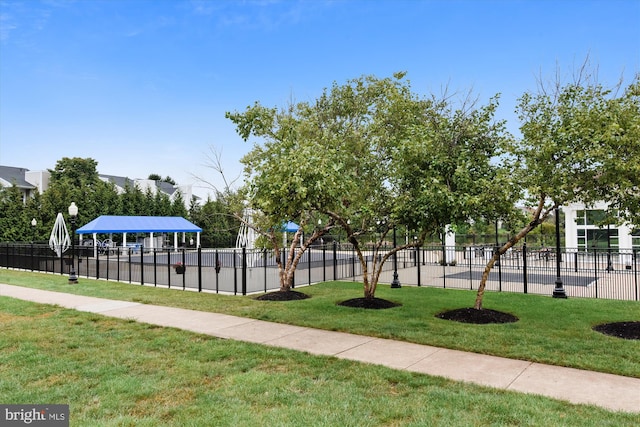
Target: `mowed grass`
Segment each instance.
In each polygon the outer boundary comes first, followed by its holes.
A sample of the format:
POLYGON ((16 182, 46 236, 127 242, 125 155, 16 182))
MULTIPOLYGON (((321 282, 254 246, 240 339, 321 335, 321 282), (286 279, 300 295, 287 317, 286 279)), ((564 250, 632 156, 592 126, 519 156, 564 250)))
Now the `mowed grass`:
POLYGON ((498 426, 636 426, 640 420, 639 414, 615 413, 591 406, 570 404, 542 397, 503 391, 328 357, 313 356, 293 351, 220 339, 170 328, 164 328, 0 296, 0 403, 65 403, 70 405, 70 426, 498 426))
POLYGON ((68 285, 66 276, 4 270, 0 270, 0 282, 55 291, 230 314, 264 320, 399 340, 537 362, 635 377, 640 377, 640 341, 621 339, 604 335, 592 330, 593 326, 604 322, 640 321, 640 303, 635 301, 621 301, 571 298, 565 300, 542 296, 507 293, 486 293, 484 304, 486 308, 512 313, 519 318, 519 322, 508 324, 473 325, 442 320, 434 316, 438 313, 446 310, 473 306, 476 292, 424 287, 405 287, 398 289, 380 286, 375 296, 401 303, 401 307, 383 310, 371 310, 347 308, 336 304, 347 299, 362 296, 362 284, 346 282, 330 282, 296 289, 312 296, 307 300, 280 302, 254 300, 255 296, 233 296, 166 289, 81 278, 79 285, 68 285))

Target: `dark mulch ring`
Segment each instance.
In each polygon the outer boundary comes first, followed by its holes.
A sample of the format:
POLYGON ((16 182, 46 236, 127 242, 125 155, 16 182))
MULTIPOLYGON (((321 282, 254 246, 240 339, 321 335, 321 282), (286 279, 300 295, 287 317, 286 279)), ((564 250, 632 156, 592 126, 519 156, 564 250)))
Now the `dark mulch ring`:
POLYGON ((640 340, 640 321, 631 321, 627 322, 619 322, 602 324, 594 326, 592 329, 603 334, 620 338, 634 340, 640 340))
POLYGON ((474 308, 461 308, 440 313, 435 316, 446 320, 450 320, 464 323, 479 324, 504 323, 511 323, 519 320, 517 317, 511 314, 489 309, 484 309, 478 310, 474 308))
POLYGON ((401 306, 401 304, 395 303, 384 299, 376 298, 367 298, 361 297, 347 300, 339 303, 336 305, 354 308, 377 309, 386 309, 401 306))
POLYGON ((260 296, 255 298, 256 300, 267 301, 288 301, 301 300, 305 299, 310 298, 309 295, 299 292, 291 290, 286 291, 281 291, 271 292, 260 296))

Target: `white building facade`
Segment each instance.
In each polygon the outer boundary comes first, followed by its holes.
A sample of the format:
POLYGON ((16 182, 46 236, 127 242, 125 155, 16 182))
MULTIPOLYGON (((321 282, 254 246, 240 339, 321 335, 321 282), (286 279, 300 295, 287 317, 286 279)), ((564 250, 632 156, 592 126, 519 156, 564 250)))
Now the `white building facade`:
POLYGON ((629 253, 633 250, 640 250, 640 230, 633 230, 630 226, 620 225, 601 226, 597 225, 604 217, 608 204, 599 202, 587 207, 583 204, 577 203, 562 207, 565 217, 565 247, 570 251, 588 252, 593 250, 610 249, 616 252, 629 253))

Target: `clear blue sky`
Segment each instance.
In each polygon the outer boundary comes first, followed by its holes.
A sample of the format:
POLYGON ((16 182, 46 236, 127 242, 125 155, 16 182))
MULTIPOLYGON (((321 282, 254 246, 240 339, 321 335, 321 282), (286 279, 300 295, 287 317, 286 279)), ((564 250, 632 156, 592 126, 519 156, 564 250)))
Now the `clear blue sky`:
POLYGON ((536 89, 536 77, 554 77, 557 65, 567 75, 589 55, 602 83, 613 84, 623 75, 628 83, 640 69, 640 0, 543 0, 531 1, 307 0, 183 1, 175 0, 0 0, 0 164, 38 170, 52 168, 61 157, 91 157, 98 161, 99 173, 144 178, 151 173, 170 176, 180 183, 195 183, 192 173, 219 182, 215 173, 203 165, 210 146, 220 149, 227 173, 231 178, 241 173, 240 157, 252 147, 237 136, 232 123, 224 118, 225 111, 241 110, 258 100, 265 106, 284 106, 291 100, 314 100, 325 87, 367 74, 386 77, 397 71, 407 71, 414 91, 420 94, 440 93, 443 86, 465 93, 472 88, 483 102, 498 92, 502 94, 499 116, 508 120, 511 131, 519 128, 513 110, 519 95, 536 89))

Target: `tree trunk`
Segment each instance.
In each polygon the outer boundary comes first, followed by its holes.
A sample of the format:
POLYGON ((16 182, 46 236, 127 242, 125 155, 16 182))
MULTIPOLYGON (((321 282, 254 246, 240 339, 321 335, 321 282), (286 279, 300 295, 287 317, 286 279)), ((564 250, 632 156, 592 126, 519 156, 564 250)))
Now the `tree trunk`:
POLYGON ((500 257, 537 226, 546 220, 550 213, 557 205, 557 203, 543 212, 546 195, 541 195, 538 206, 534 212, 532 221, 507 242, 501 247, 498 250, 488 262, 483 272, 477 293, 474 308, 478 310, 482 310, 482 304, 487 281, 491 270, 500 257))

